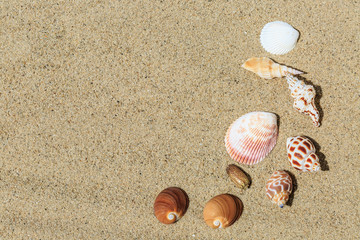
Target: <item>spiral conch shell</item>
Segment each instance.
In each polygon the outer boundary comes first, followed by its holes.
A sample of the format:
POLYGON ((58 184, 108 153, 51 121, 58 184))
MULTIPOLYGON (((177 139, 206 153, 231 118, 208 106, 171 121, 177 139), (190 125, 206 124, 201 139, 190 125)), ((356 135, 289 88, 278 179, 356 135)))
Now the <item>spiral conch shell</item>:
POLYGON ((274 147, 276 143, 278 134, 277 118, 275 114, 267 112, 250 112, 237 119, 229 128, 225 137, 225 143, 226 149, 232 159, 240 163, 250 165, 258 163, 266 157, 274 147))
POLYGON ((234 196, 229 194, 222 194, 214 197, 207 202, 204 208, 203 215, 206 224, 212 228, 225 228, 233 224, 240 216, 242 212, 243 206, 241 200, 234 196))
POLYGON ((275 171, 272 175, 268 181, 266 185, 266 193, 268 197, 272 202, 276 204, 281 208, 285 205, 288 200, 293 188, 292 184, 292 180, 289 174, 285 171, 275 171))
POLYGON ((315 152, 316 152, 315 146, 308 138, 301 136, 294 137, 289 137, 287 140, 287 147, 288 159, 294 168, 303 172, 315 172, 319 170, 320 166, 319 159, 315 152))
POLYGON ((176 187, 172 187, 165 189, 160 193, 155 200, 154 207, 154 213, 157 219, 161 222, 165 224, 170 224, 175 222, 179 220, 185 213, 188 207, 189 203, 188 197, 184 190, 176 187))
POLYGON ((284 65, 281 65, 277 63, 266 57, 256 58, 258 57, 253 57, 247 60, 246 60, 242 67, 250 71, 255 73, 261 77, 262 78, 267 79, 271 79, 276 77, 280 78, 286 76, 286 73, 290 73, 294 75, 300 74, 304 73, 298 70, 294 69, 293 69, 284 65))
POLYGON ((314 126, 318 127, 320 126, 319 119, 319 113, 315 105, 315 100, 316 92, 313 86, 309 85, 306 85, 305 83, 294 76, 288 73, 287 72, 286 77, 287 81, 289 85, 289 89, 291 90, 291 95, 294 99, 294 102, 293 107, 300 112, 310 116, 313 122, 314 126))
POLYGON ((236 165, 232 164, 226 168, 226 172, 227 172, 232 182, 239 188, 240 188, 241 193, 247 188, 249 187, 250 181, 246 174, 238 167, 236 165))

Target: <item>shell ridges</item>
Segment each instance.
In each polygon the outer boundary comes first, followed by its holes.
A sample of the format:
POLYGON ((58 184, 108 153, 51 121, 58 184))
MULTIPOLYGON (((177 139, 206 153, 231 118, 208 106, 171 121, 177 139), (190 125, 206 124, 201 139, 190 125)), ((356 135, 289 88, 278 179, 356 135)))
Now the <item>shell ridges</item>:
POLYGON ((289 24, 285 22, 279 21, 273 21, 275 22, 270 22, 265 25, 262 30, 260 36, 260 40, 261 44, 266 51, 272 54, 281 55, 285 54, 291 51, 295 46, 299 37, 299 32, 295 29, 289 24))
POLYGON ((265 112, 250 112, 237 119, 229 128, 225 137, 225 147, 231 158, 240 163, 251 165, 262 161, 266 156, 272 150, 276 143, 278 134, 277 119, 276 114, 265 112))

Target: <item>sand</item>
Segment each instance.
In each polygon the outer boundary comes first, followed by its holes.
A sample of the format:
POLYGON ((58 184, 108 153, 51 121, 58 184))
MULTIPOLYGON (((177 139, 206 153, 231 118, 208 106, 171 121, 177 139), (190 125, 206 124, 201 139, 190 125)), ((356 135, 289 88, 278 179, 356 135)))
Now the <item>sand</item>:
POLYGON ((360 6, 358 1, 280 1, 276 4, 269 0, 257 1, 91 1, 2 1, 0 13, 0 234, 2 239, 358 239, 360 230, 359 198, 360 114, 359 56, 360 6), (250 111, 266 111, 278 114, 280 125, 277 145, 264 161, 252 166, 240 165, 252 178, 252 186, 241 195, 224 170, 233 162, 224 148, 224 136, 229 125, 240 116, 250 111), (264 80, 239 66, 252 56, 265 56, 306 72, 303 76, 308 83, 315 85, 319 96, 317 102, 322 116, 320 128, 314 128, 310 118, 295 111, 285 79, 264 80), (240 198, 245 208, 240 219, 227 229, 213 230, 202 219, 202 209, 209 199, 221 193, 230 193, 240 198), (323 171, 312 174, 299 173, 287 162, 285 144, 287 136, 306 135, 315 140, 323 171), (269 54, 260 46, 259 35, 265 23, 277 20, 286 21, 301 32, 297 46, 289 54, 278 56, 269 54), (178 223, 170 225, 160 224, 153 214, 154 201, 159 191, 171 186, 180 187, 187 192, 190 202, 188 211, 178 223), (289 205, 280 210, 266 198, 264 186, 273 171, 281 169, 292 172, 295 182, 295 191, 289 205))

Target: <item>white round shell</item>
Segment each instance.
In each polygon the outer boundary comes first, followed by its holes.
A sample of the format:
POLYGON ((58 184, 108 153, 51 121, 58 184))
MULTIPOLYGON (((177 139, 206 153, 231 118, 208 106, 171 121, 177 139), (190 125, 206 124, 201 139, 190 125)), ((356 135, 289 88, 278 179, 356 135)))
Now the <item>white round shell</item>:
POLYGON ((281 55, 285 54, 292 50, 295 46, 297 42, 300 33, 289 24, 281 21, 275 21, 266 24, 262 30, 260 36, 260 41, 263 48, 268 52, 272 54, 281 55))

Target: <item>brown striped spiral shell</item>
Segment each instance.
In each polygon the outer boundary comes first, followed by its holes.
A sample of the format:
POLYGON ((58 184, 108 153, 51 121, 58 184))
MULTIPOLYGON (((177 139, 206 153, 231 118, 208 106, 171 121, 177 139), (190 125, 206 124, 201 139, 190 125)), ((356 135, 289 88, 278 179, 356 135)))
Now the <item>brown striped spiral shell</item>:
POLYGON ((206 224, 212 228, 225 228, 233 224, 240 216, 242 212, 243 207, 242 203, 240 199, 232 195, 228 194, 222 194, 214 197, 207 202, 204 208, 203 215, 206 224))
POLYGON ((170 224, 175 222, 179 220, 185 213, 188 207, 189 203, 188 197, 184 190, 176 187, 170 187, 166 189, 159 193, 159 194, 155 200, 154 207, 154 213, 157 219, 161 222, 165 224, 170 224))

